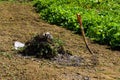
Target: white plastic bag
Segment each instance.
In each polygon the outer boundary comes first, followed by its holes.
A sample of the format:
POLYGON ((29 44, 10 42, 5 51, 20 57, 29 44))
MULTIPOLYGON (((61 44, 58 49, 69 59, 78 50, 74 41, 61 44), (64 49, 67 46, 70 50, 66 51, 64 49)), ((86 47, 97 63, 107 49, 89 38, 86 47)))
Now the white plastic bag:
POLYGON ((15 49, 18 50, 20 48, 24 47, 25 45, 25 44, 18 41, 15 41, 14 44, 15 49))

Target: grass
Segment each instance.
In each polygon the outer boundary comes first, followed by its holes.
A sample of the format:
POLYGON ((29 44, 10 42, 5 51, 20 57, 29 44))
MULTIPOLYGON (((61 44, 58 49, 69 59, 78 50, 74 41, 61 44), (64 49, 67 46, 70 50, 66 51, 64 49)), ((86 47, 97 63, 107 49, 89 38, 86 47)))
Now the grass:
POLYGON ((0 55, 3 56, 7 57, 7 58, 11 59, 13 55, 9 53, 5 52, 0 52, 0 55))

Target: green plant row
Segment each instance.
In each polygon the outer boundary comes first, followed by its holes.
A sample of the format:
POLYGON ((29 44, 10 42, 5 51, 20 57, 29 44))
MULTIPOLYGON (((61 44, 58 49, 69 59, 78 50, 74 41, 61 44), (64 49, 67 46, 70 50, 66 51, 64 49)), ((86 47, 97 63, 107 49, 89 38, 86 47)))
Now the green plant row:
POLYGON ((71 0, 34 0, 34 7, 36 7, 36 11, 39 12, 41 17, 45 20, 52 24, 56 24, 62 26, 63 26, 68 29, 72 30, 78 33, 80 33, 80 29, 77 21, 76 16, 77 13, 81 14, 84 28, 87 36, 91 38, 91 39, 96 41, 102 44, 106 44, 111 46, 112 47, 120 47, 120 1, 118 0, 73 0, 75 1, 71 0))

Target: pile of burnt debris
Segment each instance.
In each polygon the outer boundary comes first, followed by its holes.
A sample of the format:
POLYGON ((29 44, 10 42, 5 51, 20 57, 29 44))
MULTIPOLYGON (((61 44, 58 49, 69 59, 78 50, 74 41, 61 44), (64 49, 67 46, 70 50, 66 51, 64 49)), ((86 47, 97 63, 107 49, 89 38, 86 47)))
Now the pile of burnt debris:
POLYGON ((41 34, 39 34, 35 36, 30 40, 26 42, 24 47, 20 50, 20 53, 22 53, 22 55, 27 56, 34 56, 38 58, 51 59, 55 57, 59 54, 71 54, 67 52, 69 51, 65 51, 65 50, 63 46, 63 42, 59 39, 52 38, 54 37, 48 32, 45 33, 41 34))
POLYGON ((79 66, 84 65, 84 59, 82 57, 78 56, 72 55, 70 51, 66 50, 65 50, 63 41, 59 39, 53 38, 53 36, 48 32, 40 34, 39 34, 35 36, 30 40, 26 42, 24 47, 19 51, 22 55, 27 56, 33 56, 40 59, 47 59, 58 63, 63 65, 74 66, 79 66))

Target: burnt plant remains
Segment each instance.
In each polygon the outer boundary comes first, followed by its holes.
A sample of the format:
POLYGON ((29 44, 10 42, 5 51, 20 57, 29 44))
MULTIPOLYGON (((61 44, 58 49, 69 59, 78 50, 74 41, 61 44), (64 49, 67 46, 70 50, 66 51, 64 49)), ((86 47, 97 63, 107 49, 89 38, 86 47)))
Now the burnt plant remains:
POLYGON ((62 41, 58 39, 54 39, 52 35, 48 32, 47 33, 41 34, 39 34, 34 37, 30 40, 25 43, 25 47, 19 52, 23 54, 21 55, 28 56, 34 56, 38 58, 42 58, 49 59, 54 58, 54 57, 58 55, 56 54, 65 54, 66 51, 64 50, 63 46, 63 42, 62 41))

